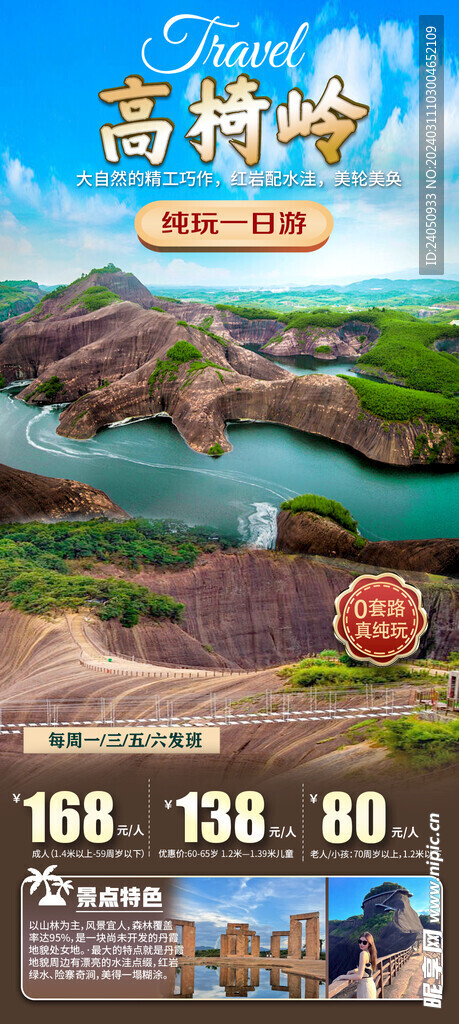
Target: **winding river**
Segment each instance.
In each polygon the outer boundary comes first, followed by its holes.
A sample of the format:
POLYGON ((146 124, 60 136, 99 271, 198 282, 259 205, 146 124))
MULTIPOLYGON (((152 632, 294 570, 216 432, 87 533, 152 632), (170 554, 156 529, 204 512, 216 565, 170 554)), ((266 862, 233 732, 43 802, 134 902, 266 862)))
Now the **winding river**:
POLYGON ((106 428, 90 441, 75 441, 56 435, 59 408, 31 409, 6 391, 0 392, 0 435, 2 439, 0 461, 8 465, 44 475, 76 479, 105 490, 113 500, 134 515, 175 520, 209 526, 224 537, 238 537, 256 546, 269 547, 274 542, 276 513, 281 501, 300 493, 315 492, 341 501, 358 519, 362 533, 373 540, 455 535, 456 475, 427 469, 420 472, 384 467, 326 440, 272 424, 230 424, 227 431, 234 451, 216 460, 190 450, 169 419, 159 418, 106 428))

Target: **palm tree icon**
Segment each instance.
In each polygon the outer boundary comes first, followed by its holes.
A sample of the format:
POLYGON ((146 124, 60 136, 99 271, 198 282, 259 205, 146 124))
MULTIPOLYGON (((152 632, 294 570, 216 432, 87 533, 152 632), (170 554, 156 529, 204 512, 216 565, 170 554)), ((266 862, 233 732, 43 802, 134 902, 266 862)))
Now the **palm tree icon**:
POLYGON ((51 906, 66 905, 65 899, 60 895, 63 890, 67 896, 73 888, 73 883, 69 880, 65 880, 59 875, 53 874, 58 865, 50 865, 42 872, 34 868, 29 868, 30 874, 24 881, 30 885, 30 894, 34 893, 42 884, 45 886, 45 894, 39 901, 39 905, 46 905, 51 906), (57 886, 56 891, 52 892, 51 885, 57 886))

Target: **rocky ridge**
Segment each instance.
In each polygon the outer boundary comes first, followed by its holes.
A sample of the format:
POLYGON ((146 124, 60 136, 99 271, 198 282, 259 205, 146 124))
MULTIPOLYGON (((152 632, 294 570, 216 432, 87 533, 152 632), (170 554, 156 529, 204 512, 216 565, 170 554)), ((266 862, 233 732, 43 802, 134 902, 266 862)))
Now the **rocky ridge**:
POLYGON ((368 566, 375 566, 398 570, 406 569, 442 575, 455 576, 459 575, 459 538, 446 538, 373 542, 368 540, 363 548, 357 548, 354 535, 330 519, 311 512, 295 512, 280 509, 277 519, 277 530, 276 549, 290 554, 297 553, 323 555, 330 557, 348 558, 368 566))
POLYGON ((102 491, 88 485, 74 481, 42 476, 0 465, 0 522, 47 521, 66 518, 88 519, 103 517, 120 520, 130 517, 102 491))

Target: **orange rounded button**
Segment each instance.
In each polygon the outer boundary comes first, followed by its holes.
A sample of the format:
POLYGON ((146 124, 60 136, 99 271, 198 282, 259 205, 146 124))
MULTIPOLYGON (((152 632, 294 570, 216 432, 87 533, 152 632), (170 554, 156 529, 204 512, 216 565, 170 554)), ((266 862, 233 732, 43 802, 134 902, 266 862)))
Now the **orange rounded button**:
POLYGON ((141 208, 135 217, 135 229, 142 244, 151 250, 170 252, 196 251, 245 252, 309 252, 320 248, 327 242, 333 227, 333 219, 329 210, 321 204, 311 201, 235 201, 231 200, 215 201, 205 199, 197 201, 155 201, 141 208))

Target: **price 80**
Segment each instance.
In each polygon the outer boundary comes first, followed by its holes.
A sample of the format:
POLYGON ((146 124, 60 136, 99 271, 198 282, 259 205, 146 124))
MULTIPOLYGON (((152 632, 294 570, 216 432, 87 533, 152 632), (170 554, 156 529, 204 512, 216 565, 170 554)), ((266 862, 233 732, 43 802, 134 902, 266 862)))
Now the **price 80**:
MULTIPOLYGON (((367 791, 359 795, 355 803, 355 833, 358 840, 363 843, 370 844, 380 843, 384 839, 386 832, 386 802, 382 794, 372 791, 367 791)), ((340 791, 331 791, 324 796, 322 805, 324 813, 322 824, 322 831, 323 837, 328 843, 339 844, 348 842, 352 839, 354 830, 351 814, 353 807, 353 802, 351 797, 348 793, 340 791)))

